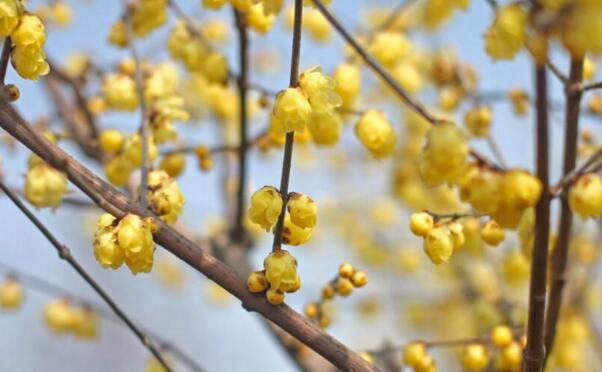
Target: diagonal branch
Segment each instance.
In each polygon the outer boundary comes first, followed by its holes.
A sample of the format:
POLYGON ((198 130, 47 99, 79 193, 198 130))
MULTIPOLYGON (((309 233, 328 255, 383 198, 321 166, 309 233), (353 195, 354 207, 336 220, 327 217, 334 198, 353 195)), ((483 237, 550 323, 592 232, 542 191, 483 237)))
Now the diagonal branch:
MULTIPOLYGON (((175 255, 241 300, 245 309, 258 312, 341 369, 348 371, 372 371, 373 367, 340 342, 310 322, 286 305, 274 306, 269 304, 264 296, 252 294, 246 287, 246 282, 230 267, 208 254, 209 242, 203 241, 197 245, 158 219, 158 230, 154 235, 154 240, 175 255)), ((153 217, 151 213, 139 204, 131 201, 122 193, 100 178, 31 128, 12 107, 5 97, 0 97, 0 126, 16 139, 52 166, 64 172, 73 184, 80 189, 102 208, 117 217, 122 217, 127 213, 133 213, 145 217, 153 217)))
POLYGON ((142 343, 155 357, 166 370, 171 372, 172 370, 167 364, 159 351, 147 335, 142 332, 129 318, 113 300, 109 295, 92 277, 79 263, 71 254, 70 249, 59 241, 48 229, 23 203, 16 194, 11 191, 1 180, 0 182, 0 188, 8 197, 38 229, 53 246, 57 250, 59 257, 67 262, 94 290, 113 311, 128 327, 139 339, 142 343))

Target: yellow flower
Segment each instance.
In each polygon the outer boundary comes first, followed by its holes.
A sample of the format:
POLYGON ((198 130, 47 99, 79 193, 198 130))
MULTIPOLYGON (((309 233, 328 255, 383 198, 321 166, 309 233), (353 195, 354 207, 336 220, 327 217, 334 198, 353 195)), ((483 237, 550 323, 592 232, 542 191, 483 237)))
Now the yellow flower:
POLYGON ((102 150, 109 153, 116 153, 120 151, 123 147, 125 140, 124 135, 118 130, 114 129, 110 129, 102 132, 100 136, 99 143, 102 150))
POLYGON ((85 339, 92 340, 97 338, 99 331, 98 327, 99 325, 99 319, 97 314, 93 310, 86 308, 76 308, 72 310, 72 316, 73 318, 71 328, 75 335, 81 339, 85 339))
POLYGON ((480 371, 484 369, 488 366, 489 361, 489 357, 486 349, 483 345, 479 344, 470 344, 465 347, 463 352, 462 359, 462 364, 465 369, 469 371, 480 371))
POLYGON ((122 20, 120 20, 112 24, 108 37, 108 42, 118 47, 126 47, 128 44, 127 32, 125 24, 122 20))
POLYGON ((581 176, 571 187, 569 193, 569 204, 571 209, 583 219, 591 218, 596 219, 602 214, 602 179, 599 175, 592 173, 581 176))
POLYGON ((511 328, 507 326, 503 325, 495 326, 491 332, 491 339, 494 345, 501 348, 506 347, 512 344, 513 340, 513 336, 511 328))
POLYGON ((309 132, 312 140, 316 145, 325 146, 334 146, 338 141, 340 137, 342 129, 342 122, 340 117, 337 113, 330 114, 318 112, 313 112, 312 115, 311 120, 308 125, 309 132))
POLYGON ((454 249, 454 243, 451 236, 450 231, 446 226, 439 226, 432 229, 424 239, 423 248, 426 253, 433 263, 437 265, 448 262, 453 253, 454 249))
POLYGON ((217 10, 221 8, 227 1, 228 0, 202 0, 202 5, 205 7, 213 10, 217 10))
POLYGON ((154 251, 154 245, 150 223, 139 216, 131 214, 127 214, 118 224, 117 239, 118 243, 124 254, 125 261, 133 274, 141 272, 147 273, 151 271, 153 265, 154 251))
POLYGON ((299 86, 303 92, 307 96, 312 109, 314 112, 318 112, 332 114, 335 108, 341 106, 342 102, 341 98, 335 91, 337 84, 336 80, 331 77, 324 75, 321 68, 317 66, 315 66, 303 72, 299 78, 299 86))
MULTIPOLYGON (((133 167, 138 167, 142 165, 143 156, 142 155, 142 137, 137 133, 130 137, 126 143, 123 154, 133 167)), ((158 152, 157 146, 156 146, 152 137, 148 138, 148 157, 150 162, 152 162, 156 159, 158 152)))
POLYGON ((599 21, 602 16, 602 5, 599 1, 581 0, 576 0, 569 8, 560 32, 560 36, 564 45, 574 57, 581 57, 588 52, 599 54, 602 50, 602 31, 599 26, 599 21))
POLYGON ((252 4, 252 0, 230 0, 230 4, 231 3, 233 7, 242 12, 246 12, 251 8, 252 4))
POLYGON ((169 176, 173 177, 177 177, 181 174, 184 169, 186 165, 186 160, 185 156, 181 153, 174 153, 166 155, 160 162, 159 168, 165 171, 169 176))
POLYGON ((17 47, 14 48, 11 56, 15 69, 20 76, 26 79, 37 80, 39 76, 43 76, 48 74, 50 69, 45 57, 45 52, 36 46, 17 47))
POLYGON ((348 62, 343 62, 335 68, 333 76, 337 83, 336 91, 343 100, 343 106, 347 107, 351 106, 355 99, 359 95, 361 88, 361 74, 359 65, 348 62))
POLYGON ((72 11, 69 5, 62 1, 56 1, 51 4, 50 7, 52 18, 52 20, 57 26, 64 27, 70 24, 72 20, 72 11))
POLYGON ((59 171, 44 163, 36 165, 28 170, 26 177, 25 188, 24 194, 27 200, 33 205, 38 208, 50 207, 55 208, 59 207, 62 201, 63 196, 67 190, 67 179, 65 175, 59 171))
POLYGON ((277 95, 273 110, 274 115, 284 132, 298 131, 303 132, 311 119, 312 107, 304 94, 298 88, 288 88, 277 95))
POLYGON ((25 13, 20 16, 18 24, 11 35, 11 39, 14 47, 20 47, 33 46, 41 50, 45 42, 45 28, 40 18, 31 14, 25 13))
POLYGON ((208 53, 208 49, 198 38, 191 34, 187 22, 181 21, 175 24, 168 37, 168 50, 173 58, 182 62, 189 71, 200 71, 203 67, 205 57, 208 53))
POLYGON ((425 212, 419 212, 417 213, 413 213, 410 220, 410 228, 413 233, 418 236, 425 237, 431 232, 434 226, 434 221, 433 217, 429 214, 425 212))
POLYGON ((420 170, 423 180, 430 185, 434 185, 442 183, 455 181, 465 170, 465 163, 469 148, 465 137, 462 131, 452 123, 439 123, 431 126, 426 136, 426 143, 420 156, 419 163, 420 170))
POLYGON ((176 182, 164 170, 154 170, 148 174, 148 198, 151 210, 164 221, 170 224, 175 224, 182 210, 185 199, 176 182))
POLYGON ((386 66, 391 67, 402 58, 408 55, 412 47, 411 43, 407 37, 402 33, 398 31, 379 31, 374 37, 368 49, 371 52, 378 62, 386 66))
POLYGON ((113 269, 117 269, 123 264, 124 260, 123 252, 117 241, 117 228, 113 223, 116 219, 111 215, 105 212, 99 219, 97 231, 95 232, 93 245, 95 258, 104 269, 110 267, 113 269))
POLYGON ((276 19, 274 14, 266 12, 264 3, 259 3, 252 6, 247 14, 247 19, 249 26, 259 33, 264 34, 268 32, 272 27, 276 19))
POLYGON ((271 186, 264 186, 252 195, 250 205, 248 212, 250 220, 259 225, 268 232, 277 221, 283 206, 283 201, 280 192, 275 188, 271 186))
POLYGON ((303 29, 308 31, 313 40, 320 42, 325 42, 329 40, 331 36, 332 32, 332 28, 330 24, 326 18, 322 14, 319 10, 315 9, 311 9, 304 12, 303 17, 303 29))
POLYGON ((0 286, 0 308, 7 310, 11 310, 18 309, 21 305, 23 301, 24 295, 24 291, 22 285, 18 281, 9 278, 3 282, 0 286))
POLYGON ((498 224, 495 220, 489 220, 481 230, 481 236, 483 240, 489 245, 496 246, 500 244, 505 238, 505 232, 498 224))
POLYGON ((134 79, 127 75, 120 73, 113 74, 109 74, 104 77, 102 85, 102 92, 107 106, 112 109, 122 111, 133 111, 138 107, 139 99, 134 79))
POLYGON ((263 11, 264 11, 266 15, 277 15, 281 11, 284 1, 285 0, 250 0, 255 4, 262 4, 263 6, 263 11))
POLYGON ((423 14, 423 18, 422 20, 425 26, 429 29, 436 29, 452 16, 454 11, 456 8, 467 9, 469 0, 428 0, 424 5, 423 14))
POLYGON ((492 116, 491 109, 487 106, 479 106, 470 110, 465 114, 464 119, 465 124, 468 129, 473 136, 478 137, 487 137, 489 134, 492 120, 492 116))
POLYGON ((167 20, 167 6, 168 0, 140 0, 134 3, 131 14, 132 29, 135 36, 140 37, 146 36, 156 29, 163 25, 167 20))
POLYGON ((73 315, 73 310, 69 302, 64 299, 55 299, 44 306, 44 316, 46 324, 51 331, 58 334, 65 333, 71 330, 74 318, 73 315))
POLYGON ((420 365, 422 361, 427 357, 427 353, 426 348, 424 344, 420 342, 411 342, 404 346, 403 353, 403 363, 409 366, 414 367, 420 365))
POLYGON ((247 279, 247 286, 249 290, 253 293, 257 293, 265 291, 268 287, 268 283, 263 271, 256 271, 250 273, 247 279))
POLYGON ((379 159, 390 156, 394 152, 397 139, 396 134, 392 126, 386 118, 384 113, 374 110, 370 110, 362 115, 355 127, 355 133, 362 143, 375 159, 379 159))
POLYGON ((485 48, 487 53, 494 59, 511 59, 523 48, 527 35, 526 28, 528 17, 527 13, 520 4, 513 4, 504 6, 498 8, 494 22, 488 29, 485 34, 485 48))
POLYGON ((293 223, 288 213, 285 218, 282 235, 282 240, 283 244, 291 245, 296 246, 301 245, 305 243, 311 238, 312 230, 311 228, 303 228, 293 223))
POLYGON ((302 228, 312 228, 316 225, 317 217, 317 208, 313 200, 307 195, 296 193, 292 193, 288 201, 287 206, 290 216, 291 222, 296 225, 302 228))
POLYGON ((280 290, 284 292, 290 292, 298 289, 299 279, 297 272, 297 261, 287 250, 279 250, 272 253, 264 260, 265 277, 269 284, 272 290, 280 290))
POLYGON ((23 9, 21 1, 17 0, 0 0, 0 36, 3 37, 10 35, 17 25, 19 21, 19 16, 23 9))
POLYGON ((125 155, 120 155, 113 158, 107 162, 104 166, 104 170, 108 180, 112 184, 116 186, 123 186, 127 184, 132 173, 134 169, 134 167, 125 155))

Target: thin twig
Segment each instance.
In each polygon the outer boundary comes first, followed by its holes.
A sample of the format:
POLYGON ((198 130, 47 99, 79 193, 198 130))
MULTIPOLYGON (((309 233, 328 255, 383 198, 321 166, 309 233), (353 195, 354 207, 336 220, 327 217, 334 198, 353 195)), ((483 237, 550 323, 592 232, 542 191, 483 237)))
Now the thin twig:
POLYGON ((547 61, 547 66, 550 70, 565 86, 569 83, 569 79, 554 63, 554 62, 549 59, 547 61))
POLYGON ((537 121, 536 128, 536 173, 543 187, 541 196, 535 208, 535 232, 534 245, 531 266, 527 338, 527 343, 524 354, 524 371, 529 372, 541 372, 546 352, 543 340, 544 334, 544 322, 546 295, 548 253, 550 226, 550 202, 549 179, 549 139, 547 93, 547 75, 545 66, 537 65, 535 71, 536 112, 537 121))
POLYGON ((586 173, 592 171, 592 167, 595 166, 602 157, 602 147, 601 147, 593 153, 582 165, 574 169, 563 177, 561 180, 551 187, 551 195, 555 197, 559 196, 563 190, 564 190, 568 187, 581 176, 586 173))
MULTIPOLYGON (((283 206, 274 231, 274 236, 272 250, 276 251, 281 249, 282 235, 286 211, 286 206, 288 199, 288 191, 292 161, 292 157, 294 141, 294 130, 286 134, 280 185, 280 191, 283 202, 283 206)), ((298 82, 300 55, 303 9, 303 0, 295 0, 293 38, 292 44, 291 61, 289 87, 295 87, 298 82)))
MULTIPOLYGON (((552 351, 556 333, 556 328, 561 307, 563 290, 566 280, 566 270, 573 215, 566 198, 561 198, 561 210, 558 225, 558 235, 555 248, 551 255, 552 266, 550 295, 546 313, 545 332, 544 338, 546 353, 546 361, 552 351)), ((565 132, 563 174, 568 175, 576 168, 577 150, 579 127, 580 103, 582 95, 582 89, 566 89, 565 132)), ((570 69, 568 87, 580 85, 582 81, 583 69, 583 57, 572 59, 570 69)))
POLYGON ((71 254, 69 248, 60 242, 40 220, 22 203, 18 196, 11 191, 1 180, 0 182, 0 188, 9 198, 38 229, 53 246, 57 251, 60 258, 68 262, 71 267, 86 281, 103 300, 139 339, 142 343, 155 357, 164 368, 168 371, 173 371, 167 364, 159 351, 146 334, 145 334, 138 328, 112 299, 109 295, 92 277, 79 263, 71 254))
MULTIPOLYGON (((115 324, 127 327, 125 323, 111 312, 106 311, 101 304, 89 300, 74 294, 64 288, 59 286, 44 278, 25 272, 5 263, 0 261, 0 271, 2 271, 8 276, 17 280, 27 287, 49 295, 64 297, 82 306, 91 310, 96 314, 105 319, 115 324)), ((174 344, 153 332, 143 327, 138 327, 146 334, 156 340, 161 349, 168 351, 194 371, 201 372, 205 370, 192 358, 174 344)))
POLYGON ((382 78, 385 83, 413 110, 425 119, 431 124, 435 124, 441 121, 429 113, 419 102, 414 100, 395 80, 355 39, 324 5, 321 0, 314 0, 315 5, 321 13, 327 20, 364 61, 378 76, 382 78))
POLYGON ((125 8, 124 22, 130 53, 134 61, 135 67, 134 74, 141 115, 141 122, 140 127, 142 146, 141 145, 142 156, 141 175, 138 198, 141 205, 146 208, 148 205, 147 188, 148 190, 148 175, 150 167, 149 150, 150 130, 146 104, 144 94, 144 79, 141 62, 138 52, 134 43, 134 34, 131 21, 131 7, 127 0, 122 0, 125 8))
POLYGON ((239 103, 239 125, 240 139, 238 151, 239 168, 238 169, 238 186, 236 204, 234 227, 232 232, 234 237, 239 240, 244 236, 244 216, 246 195, 247 155, 248 150, 247 141, 247 123, 248 119, 247 110, 247 90, 249 67, 249 43, 247 31, 247 23, 246 14, 240 12, 234 8, 235 21, 239 36, 239 57, 240 73, 238 79, 239 103))
POLYGON ((487 144, 496 160, 503 168, 507 168, 505 158, 502 152, 495 139, 492 135, 487 135, 486 140, 487 144))
POLYGON ((597 89, 602 88, 602 81, 598 81, 600 82, 597 82, 586 84, 582 87, 582 90, 585 91, 593 90, 597 89))
POLYGON ((5 86, 5 80, 9 61, 12 49, 12 41, 10 37, 6 37, 3 44, 2 51, 0 58, 0 84, 5 86))

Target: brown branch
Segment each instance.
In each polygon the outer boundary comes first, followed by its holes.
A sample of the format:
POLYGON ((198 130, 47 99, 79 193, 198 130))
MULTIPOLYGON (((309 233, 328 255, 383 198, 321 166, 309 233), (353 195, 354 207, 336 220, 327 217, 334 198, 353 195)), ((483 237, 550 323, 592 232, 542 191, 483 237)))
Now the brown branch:
POLYGON ((413 99, 377 61, 366 51, 334 16, 324 5, 321 0, 314 0, 314 3, 320 12, 335 29, 356 52, 363 60, 378 76, 382 78, 386 85, 390 87, 410 108, 432 124, 435 124, 441 121, 432 115, 418 102, 413 99))
POLYGON ((497 162, 501 165, 502 168, 507 168, 505 158, 499 146, 494 137, 491 134, 486 137, 486 142, 492 153, 497 162))
MULTIPOLYGON (((283 206, 276 225, 274 229, 274 236, 272 250, 275 251, 281 249, 281 245, 282 235, 286 211, 286 206, 288 199, 288 191, 292 161, 292 157, 295 133, 292 131, 286 134, 285 144, 283 157, 280 187, 280 191, 283 202, 283 206)), ((289 87, 296 87, 298 82, 300 55, 303 9, 303 0, 295 0, 293 38, 292 44, 291 61, 289 87)))
POLYGON ((247 90, 249 67, 249 43, 247 29, 247 15, 233 8, 235 17, 235 21, 239 36, 239 55, 240 73, 237 80, 238 84, 239 98, 239 125, 240 139, 238 151, 238 185, 235 214, 234 226, 232 232, 233 237, 237 240, 241 240, 244 235, 245 202, 246 198, 245 192, 246 188, 247 168, 247 154, 248 150, 247 141, 247 123, 248 119, 247 110, 247 90))
POLYGON ((57 250, 59 257, 67 262, 94 290, 113 311, 128 327, 139 339, 144 346, 149 350, 166 370, 171 372, 172 370, 167 364, 159 351, 150 340, 129 318, 83 267, 79 263, 71 254, 70 249, 59 241, 46 227, 21 201, 18 196, 11 191, 1 180, 0 183, 0 188, 9 198, 38 229, 53 246, 57 250))
POLYGON ((547 269, 550 222, 549 157, 549 138, 547 96, 547 77, 545 66, 538 65, 535 70, 536 111, 537 122, 536 127, 536 173, 543 187, 541 196, 535 208, 535 236, 531 268, 527 336, 528 341, 525 349, 523 365, 526 372, 540 372, 543 367, 544 358, 546 353, 543 340, 544 332, 544 318, 546 295, 547 269))
POLYGON ((10 37, 6 37, 3 44, 2 51, 0 57, 0 84, 5 86, 5 80, 9 61, 12 49, 12 41, 10 37))
MULTIPOLYGON (((207 253, 210 244, 204 240, 197 245, 158 219, 159 230, 153 235, 156 242, 241 300, 245 309, 258 312, 341 369, 348 371, 372 371, 373 367, 337 340, 317 327, 286 305, 274 306, 269 304, 264 296, 250 293, 246 286, 246 282, 231 268, 207 253)), ((13 108, 4 97, 0 97, 0 126, 16 139, 52 166, 66 173, 71 182, 85 193, 101 208, 117 217, 123 217, 127 212, 146 217, 153 217, 150 211, 131 201, 122 193, 101 179, 74 159, 33 130, 29 126, 13 108)))
MULTIPOLYGON (((49 295, 65 297, 77 304, 91 310, 102 318, 120 326, 128 326, 122 320, 116 317, 113 313, 106 311, 102 305, 79 296, 75 295, 66 289, 55 284, 44 278, 32 275, 0 261, 0 271, 2 271, 9 277, 17 280, 27 287, 49 295)), ((139 326, 142 331, 150 337, 155 339, 161 350, 168 351, 193 371, 200 372, 204 370, 195 360, 171 342, 149 330, 139 326)))
POLYGON ((141 121, 140 128, 142 145, 141 147, 142 155, 141 176, 138 195, 139 202, 144 207, 148 207, 148 199, 147 195, 148 185, 148 175, 150 167, 149 150, 150 131, 144 92, 144 79, 141 62, 138 52, 134 43, 134 34, 132 26, 131 17, 132 8, 127 0, 122 0, 125 8, 125 12, 123 17, 130 53, 134 61, 135 67, 134 75, 139 102, 141 115, 141 121))
POLYGON ((593 82, 595 83, 591 83, 583 85, 582 90, 585 91, 593 90, 602 88, 602 82, 593 82))
POLYGON ((549 58, 547 61, 547 66, 552 73, 566 86, 569 82, 569 77, 566 76, 549 58))
POLYGON ((602 147, 593 153, 582 165, 574 169, 567 174, 565 174, 561 180, 551 187, 551 195, 554 197, 559 196, 563 190, 567 188, 582 175, 596 168, 593 168, 602 157, 602 147))
MULTIPOLYGON (((544 337, 546 356, 551 354, 555 338, 557 324, 561 307, 563 290, 566 280, 566 270, 573 215, 566 198, 561 198, 561 207, 560 218, 558 222, 558 235, 555 248, 551 255, 552 266, 550 295, 546 313, 545 333, 544 337)), ((572 59, 566 93, 565 135, 563 169, 563 174, 568 175, 574 170, 576 165, 579 125, 580 103, 582 95, 582 89, 571 89, 571 87, 580 85, 582 81, 583 69, 583 57, 572 59)))

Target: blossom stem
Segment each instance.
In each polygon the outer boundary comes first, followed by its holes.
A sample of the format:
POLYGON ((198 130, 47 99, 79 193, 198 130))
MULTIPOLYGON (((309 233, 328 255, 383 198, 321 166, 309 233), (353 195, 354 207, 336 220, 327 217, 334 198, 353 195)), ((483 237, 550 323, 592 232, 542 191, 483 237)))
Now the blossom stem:
POLYGON ((12 41, 10 37, 6 37, 3 45, 2 50, 0 57, 0 84, 5 86, 5 81, 8 65, 10 58, 12 47, 12 41))
MULTIPOLYGON (((281 249, 282 236, 286 211, 286 207, 288 199, 288 192, 292 160, 293 147, 294 143, 294 130, 286 134, 280 185, 280 191, 283 202, 283 206, 274 231, 274 237, 272 251, 276 251, 281 249)), ((290 77, 289 86, 294 88, 298 82, 300 55, 303 8, 303 0, 295 0, 293 37, 291 59, 290 77)))

